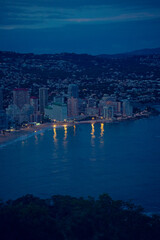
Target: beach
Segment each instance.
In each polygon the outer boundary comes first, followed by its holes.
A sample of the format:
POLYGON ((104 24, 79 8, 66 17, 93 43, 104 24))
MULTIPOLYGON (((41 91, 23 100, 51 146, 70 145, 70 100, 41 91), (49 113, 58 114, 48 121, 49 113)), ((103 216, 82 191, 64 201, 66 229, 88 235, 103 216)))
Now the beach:
POLYGON ((5 133, 0 133, 0 146, 4 145, 3 144, 11 142, 17 139, 20 139, 20 141, 22 137, 26 137, 26 138, 33 135, 34 133, 38 133, 37 134, 50 128, 55 127, 71 126, 75 125, 73 123, 63 122, 59 122, 53 123, 55 122, 47 122, 49 123, 44 123, 39 125, 35 125, 29 126, 25 128, 20 128, 19 130, 15 130, 5 131, 5 133))
POLYGON ((42 130, 45 130, 52 127, 53 125, 53 123, 43 123, 45 124, 31 126, 24 128, 18 129, 20 130, 8 131, 9 132, 5 131, 4 135, 2 132, 0 135, 0 145, 14 140, 23 136, 27 136, 35 132, 35 133, 42 130))

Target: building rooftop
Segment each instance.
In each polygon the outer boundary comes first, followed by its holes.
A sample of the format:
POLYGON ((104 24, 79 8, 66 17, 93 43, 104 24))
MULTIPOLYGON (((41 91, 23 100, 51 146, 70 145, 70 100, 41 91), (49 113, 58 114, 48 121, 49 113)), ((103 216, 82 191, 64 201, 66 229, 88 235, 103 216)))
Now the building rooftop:
POLYGON ((63 103, 59 103, 56 102, 52 103, 52 105, 61 106, 67 106, 67 105, 63 103))

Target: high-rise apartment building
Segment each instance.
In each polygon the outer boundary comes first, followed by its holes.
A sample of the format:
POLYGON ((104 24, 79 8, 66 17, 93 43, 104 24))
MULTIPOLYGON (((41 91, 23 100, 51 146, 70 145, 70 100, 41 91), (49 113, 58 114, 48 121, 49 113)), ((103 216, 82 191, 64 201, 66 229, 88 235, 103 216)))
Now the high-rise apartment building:
POLYGON ((38 111, 38 98, 33 96, 31 97, 30 98, 30 104, 34 109, 34 113, 37 113, 38 111))
POLYGON ((13 104, 14 104, 21 109, 22 109, 25 104, 29 104, 29 94, 28 89, 24 88, 17 88, 13 90, 13 104))
POLYGON ((44 114, 44 110, 45 108, 48 104, 48 88, 40 88, 39 91, 39 110, 41 114, 44 114))
POLYGON ((105 106, 103 109, 104 111, 104 115, 103 115, 105 119, 109 120, 113 119, 114 115, 114 110, 113 106, 109 105, 111 106, 107 105, 109 106, 105 106))
POLYGON ((68 117, 75 117, 79 115, 78 104, 78 98, 74 98, 73 97, 69 98, 67 103, 68 111, 68 117))
POLYGON ((76 84, 69 84, 68 89, 68 96, 69 98, 73 97, 74 98, 78 98, 79 97, 78 92, 78 85, 76 84))

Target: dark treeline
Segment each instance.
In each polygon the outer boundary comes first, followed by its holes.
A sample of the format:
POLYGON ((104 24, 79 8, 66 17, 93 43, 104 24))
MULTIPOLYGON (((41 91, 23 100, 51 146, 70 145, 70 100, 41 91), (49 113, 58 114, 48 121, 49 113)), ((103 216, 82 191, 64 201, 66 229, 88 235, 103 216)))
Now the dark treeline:
POLYGON ((160 239, 160 217, 155 215, 151 217, 145 215, 142 208, 129 202, 117 201, 113 200, 106 194, 100 196, 98 200, 88 197, 88 199, 78 198, 67 196, 54 196, 46 200, 35 197, 31 195, 27 195, 14 201, 8 201, 5 203, 1 202, 0 207, 0 239, 3 240, 56 240, 130 240, 156 240, 160 239))

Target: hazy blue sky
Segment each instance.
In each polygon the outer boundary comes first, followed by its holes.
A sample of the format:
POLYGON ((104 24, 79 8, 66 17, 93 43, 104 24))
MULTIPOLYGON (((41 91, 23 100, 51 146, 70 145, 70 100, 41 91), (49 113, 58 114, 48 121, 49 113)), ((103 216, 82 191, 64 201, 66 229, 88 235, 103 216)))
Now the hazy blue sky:
POLYGON ((0 0, 0 50, 23 52, 46 53, 66 52, 87 53, 95 54, 104 53, 116 53, 129 51, 144 48, 149 48, 160 47, 160 0, 105 0, 0 0))

